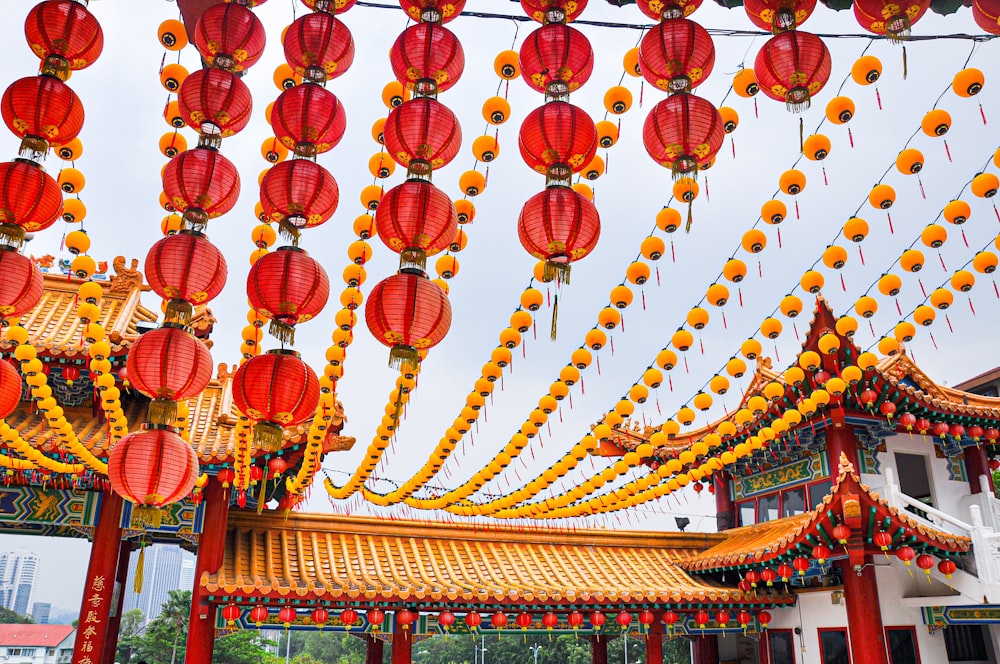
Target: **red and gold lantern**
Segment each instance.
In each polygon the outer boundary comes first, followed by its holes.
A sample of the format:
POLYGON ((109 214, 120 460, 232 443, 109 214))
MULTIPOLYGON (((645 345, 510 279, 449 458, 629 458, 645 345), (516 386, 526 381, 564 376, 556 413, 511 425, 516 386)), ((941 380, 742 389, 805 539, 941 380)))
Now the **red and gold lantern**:
POLYGON ((821 90, 829 79, 831 68, 831 57, 828 49, 819 37, 802 31, 788 31, 771 38, 762 48, 756 57, 754 69, 760 89, 766 96, 779 101, 785 101, 788 109, 793 112, 800 112, 809 108, 811 98, 821 90))
POLYGON ((286 29, 283 45, 286 62, 300 76, 307 81, 321 83, 339 76, 348 70, 352 63, 355 55, 355 46, 353 37, 345 24, 335 18, 332 14, 317 12, 299 17, 286 29))
POLYGON ((523 159, 535 172, 544 173, 551 180, 568 180, 571 174, 582 171, 593 158, 598 145, 596 128, 590 116, 580 108, 564 101, 551 101, 531 111, 522 123, 519 135, 519 147, 523 159))
POLYGON ((267 171, 260 185, 260 202, 265 215, 273 222, 277 222, 284 233, 296 238, 299 230, 318 226, 330 219, 336 210, 339 202, 339 188, 332 174, 324 167, 309 159, 292 159, 278 164, 267 171))
POLYGON ((594 60, 593 50, 589 41, 583 33, 562 23, 551 23, 538 28, 528 35, 519 52, 521 75, 527 84, 534 90, 545 93, 553 97, 560 97, 577 89, 587 81, 593 72, 594 60))
POLYGON ((180 501, 191 493, 199 474, 199 462, 193 448, 180 437, 172 427, 144 425, 141 430, 125 436, 111 449, 108 459, 108 478, 114 491, 137 506, 138 516, 148 524, 156 522, 159 508, 180 501))
POLYGON ((326 272, 318 262, 298 247, 285 246, 265 255, 254 263, 247 277, 247 292, 250 304, 259 314, 271 320, 269 332, 283 342, 294 343, 294 328, 296 324, 312 319, 321 312, 329 297, 329 281, 326 272))
POLYGON ((413 271, 402 271, 383 280, 373 288, 366 304, 365 317, 370 331, 377 340, 390 348, 390 366, 411 373, 415 371, 419 361, 419 352, 428 350, 440 342, 446 335, 451 325, 451 308, 447 297, 441 289, 424 276, 413 271))
POLYGON ((600 219, 596 208, 590 200, 568 187, 554 186, 536 194, 524 204, 518 222, 518 232, 522 245, 532 256, 545 261, 544 280, 551 280, 557 278, 567 284, 570 279, 570 264, 585 257, 593 250, 600 236, 600 219))
POLYGON ((700 97, 686 93, 677 93, 656 104, 645 120, 643 131, 643 139, 648 153, 659 164, 670 169, 675 179, 687 175, 692 176, 697 173, 699 164, 713 157, 721 149, 725 134, 721 115, 711 103, 700 97))
MULTIPOLYGON (((186 124, 204 136, 221 139, 234 135, 243 129, 249 122, 252 110, 252 97, 248 86, 234 73, 215 68, 199 69, 186 78, 181 86, 178 96, 179 110, 186 124)), ((216 6, 238 6, 229 4, 216 6)))
POLYGON ((457 213, 451 198, 428 181, 417 179, 411 179, 385 192, 376 211, 376 226, 379 238, 392 250, 401 254, 401 268, 413 267, 423 270, 426 263, 426 257, 435 255, 448 248, 458 229, 457 213))
POLYGON ((643 77, 655 87, 668 92, 689 92, 710 75, 715 61, 715 50, 713 41, 707 30, 695 22, 681 17, 664 21, 650 29, 643 37, 639 49, 639 67, 643 77))
POLYGON ((271 113, 271 126, 278 141, 301 157, 313 157, 317 154, 328 151, 338 144, 346 131, 346 114, 341 103, 334 94, 317 85, 297 85, 282 92, 274 103, 271 113))
POLYGON ((144 273, 151 288, 161 297, 168 301, 167 321, 185 323, 190 320, 193 305, 202 305, 216 297, 225 285, 228 269, 223 253, 201 233, 190 230, 183 230, 178 233, 165 237, 154 244, 146 256, 144 273))
POLYGON ((899 4, 885 0, 855 0, 853 7, 855 17, 860 26, 871 33, 879 35, 886 35, 890 40, 901 41, 909 39, 912 25, 921 18, 930 6, 930 0, 905 0, 899 4))
POLYGON ((241 72, 258 61, 263 53, 266 42, 266 35, 262 23, 250 9, 237 2, 213 4, 203 12, 196 25, 192 40, 204 60, 212 67, 232 72, 241 72))
POLYGON ((239 409, 255 422, 253 440, 259 447, 272 452, 281 449, 283 438, 283 427, 291 427, 303 422, 314 413, 319 399, 319 380, 311 368, 302 360, 297 352, 290 350, 276 349, 250 359, 237 370, 233 380, 233 399, 239 409))
POLYGON ((208 148, 195 148, 179 154, 168 163, 163 172, 163 189, 172 206, 182 214, 187 223, 197 227, 203 226, 211 219, 226 213, 236 204, 240 190, 240 179, 236 166, 216 150, 208 148))
POLYGON ((21 155, 39 161, 50 146, 60 147, 76 138, 82 129, 84 118, 84 110, 80 98, 64 83, 54 76, 41 75, 19 79, 9 85, 0 99, 0 114, 11 132, 22 139, 21 155))
POLYGON ((178 324, 166 323, 159 328, 144 333, 131 345, 126 363, 127 374, 133 387, 143 394, 152 399, 148 413, 149 420, 156 424, 170 424, 176 419, 177 402, 197 395, 207 386, 213 371, 211 354, 205 343, 178 324))
POLYGON ((382 133, 385 147, 390 157, 403 166, 413 175, 427 176, 431 171, 449 164, 459 152, 462 139, 461 127, 454 113, 446 106, 435 99, 427 97, 420 97, 406 101, 393 109, 386 120, 382 133))
POLYGON ((409 27, 401 33, 390 50, 390 64, 398 81, 418 94, 433 95, 451 88, 460 78, 464 69, 465 61, 464 51, 457 37, 449 29, 434 23, 419 23, 409 27))
POLYGON ((63 212, 63 200, 61 191, 56 180, 35 164, 23 161, 0 163, 0 238, 9 240, 18 245, 23 241, 24 233, 43 230, 53 225, 63 212))
POLYGON ((56 75, 65 80, 69 70, 79 70, 90 66, 101 54, 104 42, 102 29, 97 20, 84 4, 70 0, 48 0, 38 4, 30 10, 25 23, 25 36, 31 49, 43 62, 41 69, 56 75))

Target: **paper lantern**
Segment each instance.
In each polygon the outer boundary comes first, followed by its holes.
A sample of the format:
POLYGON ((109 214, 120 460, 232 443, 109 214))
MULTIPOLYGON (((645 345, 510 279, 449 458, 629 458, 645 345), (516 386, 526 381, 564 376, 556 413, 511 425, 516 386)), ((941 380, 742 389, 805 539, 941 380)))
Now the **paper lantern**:
POLYGON ((650 156, 659 164, 670 169, 675 179, 687 174, 697 174, 698 164, 713 157, 721 148, 724 138, 723 122, 721 116, 715 107, 705 99, 686 93, 677 93, 656 104, 647 117, 643 129, 643 141, 650 156))
POLYGON ((255 422, 253 437, 254 442, 266 451, 273 452, 281 449, 283 438, 283 427, 291 427, 303 422, 314 413, 319 400, 319 380, 311 368, 302 360, 296 351, 281 349, 274 349, 264 354, 253 357, 239 367, 233 379, 233 399, 236 407, 255 422))
POLYGON ((425 175, 450 163, 458 153, 462 139, 461 128, 455 115, 448 107, 432 98, 420 97, 402 103, 391 111, 382 130, 387 152, 398 163, 407 168, 411 174, 425 175))
POLYGON ((410 18, 415 21, 434 22, 446 23, 457 18, 465 7, 466 0, 400 0, 400 5, 410 18))
POLYGON ((551 178, 566 180, 573 173, 582 171, 593 158, 597 148, 597 133, 592 118, 580 108, 563 101, 552 101, 531 111, 522 123, 519 134, 519 147, 522 157, 530 168, 551 178))
POLYGON ((744 4, 744 8, 748 17, 755 26, 763 30, 771 31, 776 34, 789 30, 793 30, 800 26, 809 18, 816 6, 816 0, 747 0, 744 4))
POLYGON ((395 41, 389 52, 390 64, 397 80, 409 89, 424 95, 434 95, 449 89, 459 80, 464 69, 465 61, 464 51, 457 37, 449 29, 433 23, 419 23, 406 28, 395 41))
POLYGON ((196 148, 184 152, 173 158, 164 169, 162 178, 163 188, 167 198, 174 209, 183 214, 185 221, 195 226, 203 226, 208 220, 225 214, 235 205, 240 193, 240 180, 236 166, 216 150, 205 148, 196 148))
POLYGON ((342 105, 335 95, 319 85, 311 84, 295 85, 283 91, 274 103, 271 113, 271 127, 280 143, 301 157, 313 157, 320 153, 327 152, 338 144, 346 131, 346 113, 342 105))
POLYGON ((381 343, 390 347, 390 366, 401 369, 405 372, 415 372, 419 362, 419 353, 435 346, 446 336, 451 324, 451 306, 444 292, 424 276, 410 271, 402 271, 383 280, 372 289, 367 302, 365 313, 366 322, 373 336, 381 343))
MULTIPOLYGON (((199 69, 186 78, 181 86, 178 96, 179 110, 186 124, 206 137, 225 138, 234 135, 246 127, 250 119, 252 110, 252 97, 248 86, 234 73, 214 68, 199 69)), ((217 5, 229 7, 237 5, 217 5)))
POLYGON ((898 4, 881 0, 855 0, 853 7, 856 20, 861 27, 874 34, 887 36, 890 40, 897 41, 909 39, 911 28, 914 23, 919 20, 930 6, 930 0, 907 0, 898 4))
POLYGON ((213 4, 204 10, 197 22, 192 39, 203 59, 213 67, 232 72, 242 72, 257 62, 263 53, 266 42, 266 34, 262 23, 250 9, 237 2, 213 4))
POLYGON ((160 297, 169 300, 167 314, 168 321, 186 323, 190 318, 193 305, 203 305, 217 296, 225 285, 228 272, 227 264, 220 250, 202 234, 191 230, 183 230, 178 233, 165 237, 153 245, 147 254, 144 269, 146 279, 150 286, 160 297))
POLYGON ((14 412, 21 399, 24 385, 21 376, 16 368, 8 361, 4 360, 0 360, 0 419, 5 418, 14 412))
POLYGON ((756 57, 754 69, 760 88, 769 98, 786 102, 787 109, 793 112, 800 112, 809 108, 811 98, 821 90, 829 79, 831 68, 831 57, 828 49, 820 38, 812 34, 796 30, 782 33, 768 40, 756 57))
POLYGON ((424 270, 427 257, 435 255, 448 248, 458 229, 458 220, 454 205, 449 196, 428 181, 416 179, 411 179, 387 191, 381 200, 375 216, 378 236, 388 248, 401 254, 401 267, 413 267, 424 270))
POLYGON ((130 434, 118 441, 111 450, 108 457, 108 479, 113 490, 123 498, 142 508, 147 508, 142 515, 152 521, 157 521, 154 510, 179 501, 189 495, 194 486, 200 471, 198 459, 191 445, 185 442, 171 426, 144 425, 141 430, 130 434))
POLYGON ((643 77, 655 87, 668 92, 689 92, 710 75, 715 61, 715 46, 707 30, 697 23, 684 18, 677 18, 663 21, 646 32, 639 45, 639 67, 643 77))
POLYGON ((587 199, 568 187, 550 187, 529 199, 523 206, 518 222, 518 234, 523 247, 533 256, 545 262, 543 279, 551 280, 557 277, 565 283, 569 282, 570 264, 585 257, 593 250, 600 236, 600 220, 596 207, 587 199))
POLYGON ((84 4, 70 0, 49 0, 35 5, 30 11, 25 22, 25 36, 32 51, 42 60, 55 59, 64 62, 43 62, 42 69, 54 74, 65 80, 67 71, 84 69, 96 61, 102 52, 104 40, 100 24, 84 4))
POLYGON ((206 387, 212 376, 213 368, 211 355, 207 346, 184 327, 173 323, 166 323, 161 327, 142 334, 130 347, 126 363, 126 368, 131 386, 154 401, 150 403, 148 415, 150 421, 157 424, 170 424, 176 419, 177 401, 196 396, 206 387))
POLYGON ((262 257, 253 264, 247 278, 247 293, 250 304, 260 315, 271 320, 269 332, 283 342, 294 343, 294 329, 297 324, 312 319, 322 311, 329 297, 329 279, 323 267, 305 251, 297 247, 284 246, 262 257))
POLYGON ((522 79, 533 89, 555 97, 561 97, 577 89, 587 81, 593 72, 594 56, 590 42, 582 32, 562 23, 551 23, 538 28, 528 35, 519 52, 519 61, 522 79))
POLYGON ((22 156, 41 157, 51 145, 57 147, 74 140, 81 131, 84 120, 84 108, 78 97, 65 83, 52 76, 41 75, 19 79, 8 86, 0 100, 0 112, 9 130, 22 140, 22 156))
POLYGON ((293 71, 307 81, 321 83, 339 76, 348 70, 352 64, 355 56, 355 45, 352 34, 346 25, 329 13, 316 12, 299 17, 293 21, 284 34, 283 47, 286 61, 293 71))
POLYGON ((56 180, 34 163, 22 161, 0 163, 0 237, 7 238, 17 245, 22 241, 25 232, 36 232, 51 227, 63 212, 63 198, 56 180))
POLYGON ((339 187, 332 174, 324 167, 309 159, 293 159, 276 164, 266 172, 260 186, 260 202, 264 213, 270 221, 277 222, 284 233, 296 238, 299 230, 319 226, 332 217, 339 203, 339 187))

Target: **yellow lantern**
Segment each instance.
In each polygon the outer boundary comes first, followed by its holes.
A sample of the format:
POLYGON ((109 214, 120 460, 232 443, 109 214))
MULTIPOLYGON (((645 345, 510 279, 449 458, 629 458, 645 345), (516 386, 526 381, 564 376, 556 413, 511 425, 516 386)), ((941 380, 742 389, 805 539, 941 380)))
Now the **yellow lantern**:
POLYGON ((767 241, 766 235, 758 229, 752 229, 745 232, 741 239, 741 244, 745 251, 752 254, 759 253, 766 247, 767 241))
POLYGON ((897 295, 900 291, 902 283, 900 278, 896 274, 886 273, 879 278, 877 285, 879 292, 884 295, 893 297, 897 295))
POLYGON ((706 411, 711 408, 713 400, 710 394, 703 392, 698 392, 693 399, 693 404, 695 408, 701 411, 706 411))
POLYGON ((851 217, 844 225, 843 230, 843 234, 845 238, 856 243, 864 240, 867 236, 869 232, 869 228, 868 224, 864 219, 857 217, 851 217))
POLYGON ((656 364, 664 370, 669 371, 676 366, 678 359, 676 353, 669 349, 662 349, 657 355, 656 360, 656 364))
POLYGON ((771 317, 767 317, 761 322, 760 329, 761 333, 768 339, 777 339, 780 335, 782 331, 782 324, 778 319, 771 317))
POLYGON ((785 193, 789 195, 796 195, 800 193, 805 189, 806 183, 806 176, 802 171, 795 169, 790 169, 783 172, 779 179, 779 188, 785 193))
POLYGON ((919 173, 922 169, 924 164, 924 158, 922 153, 915 148, 906 148, 899 153, 896 160, 896 166, 898 171, 904 175, 915 174, 919 173))
POLYGON ((486 187, 486 179, 484 174, 474 170, 467 170, 459 178, 459 188, 468 196, 474 197, 482 193, 486 187))
POLYGON ((651 235, 645 238, 640 245, 640 250, 643 256, 649 260, 659 260, 665 252, 665 243, 660 238, 651 235))
POLYGON ((482 135, 473 140, 471 148, 473 155, 477 160, 485 162, 491 162, 499 155, 500 147, 498 142, 495 136, 487 135, 482 135))
POLYGON ((803 305, 801 299, 791 293, 783 298, 782 299, 779 304, 779 309, 786 317, 795 318, 801 313, 803 305))
POLYGON ((707 301, 714 306, 720 307, 725 305, 727 303, 729 296, 729 290, 724 284, 714 283, 707 289, 706 296, 707 301))
POLYGON ((86 252, 90 249, 91 241, 86 232, 82 230, 74 230, 67 234, 64 241, 66 248, 71 254, 78 255, 86 252))
POLYGON ((648 388, 640 384, 636 384, 631 387, 629 391, 629 400, 635 403, 641 404, 646 402, 648 398, 648 388))
POLYGON ((1000 188, 1000 178, 991 173, 981 173, 974 178, 971 184, 970 189, 975 196, 982 198, 991 198, 995 196, 1000 188))
POLYGON ((857 384, 863 377, 863 372, 858 366, 848 365, 842 369, 841 374, 842 378, 851 385, 857 384))
POLYGON ((757 417, 767 410, 768 406, 767 400, 760 396, 756 395, 747 400, 747 406, 752 413, 757 417))
POLYGON ((593 328, 587 332, 585 336, 585 344, 594 351, 598 351, 606 344, 607 340, 606 334, 600 328, 593 328))
POLYGON ((735 378, 740 378, 746 373, 746 363, 741 359, 736 357, 732 357, 727 361, 726 368, 726 372, 731 376, 735 378))
POLYGON ((924 244, 931 248, 939 248, 947 241, 947 231, 944 227, 937 224, 932 224, 925 227, 921 233, 921 239, 924 244))
POLYGON ((899 260, 900 265, 904 270, 915 273, 920 271, 924 265, 924 257, 923 253, 916 249, 910 249, 905 251, 904 251, 899 260))
POLYGON ((723 106, 718 109, 723 122, 723 128, 726 134, 732 133, 737 129, 739 122, 739 116, 736 110, 727 106, 723 106))
POLYGON ((803 144, 803 154, 808 160, 819 161, 823 160, 828 156, 831 149, 831 143, 828 137, 822 134, 813 134, 806 138, 803 144))
POLYGON ((869 195, 869 203, 872 207, 880 209, 887 209, 891 208, 895 201, 896 195, 894 188, 887 184, 879 184, 874 186, 869 195))
POLYGON ((873 297, 865 295, 859 298, 855 304, 855 311, 864 318, 871 318, 878 311, 878 303, 873 297))
POLYGON ((729 380, 724 376, 720 375, 716 375, 709 381, 709 387, 711 391, 719 395, 723 395, 726 394, 729 388, 730 384, 729 380))
POLYGON ((686 318, 688 325, 697 330, 703 329, 709 323, 709 315, 707 311, 700 307, 693 307, 688 313, 686 318))
POLYGON ((577 348, 571 355, 571 363, 580 370, 587 368, 592 361, 592 354, 585 348, 577 348))
POLYGON ((946 310, 953 304, 954 298, 953 294, 945 288, 938 288, 931 292, 929 300, 933 307, 940 310, 946 310))
POLYGON ((741 352, 745 358, 752 361, 756 359, 760 356, 762 349, 760 342, 750 337, 741 344, 741 352))
MULTIPOLYGON (((877 364, 877 356, 870 352, 862 352, 857 359, 857 367, 864 371, 869 371, 875 368, 877 364)), ((846 378, 846 368, 842 373, 846 378)))
POLYGON ((628 111, 631 107, 633 101, 631 92, 624 86, 618 85, 608 89, 604 96, 604 105, 607 111, 615 115, 620 115, 628 111))
POLYGON ((633 302, 633 293, 626 285, 618 285, 611 290, 610 297, 611 302, 617 309, 625 309, 633 302))
POLYGON ((846 383, 842 378, 836 377, 832 377, 827 382, 824 387, 832 396, 841 396, 846 390, 846 383))
POLYGON ((485 120, 491 125, 498 126, 506 122, 511 113, 511 108, 509 102, 502 97, 494 96, 487 99, 484 103, 482 109, 482 114, 485 120))
POLYGON ((598 315, 598 324, 603 328, 611 330, 617 327, 621 321, 621 316, 617 310, 613 307, 609 306, 602 309, 598 315))
POLYGON ((977 253, 973 260, 973 266, 976 271, 986 274, 991 274, 996 270, 998 263, 998 259, 997 255, 989 251, 984 251, 977 253))
POLYGON ((727 261, 723 267, 723 276, 729 281, 733 283, 740 283, 744 278, 747 272, 746 264, 742 261, 733 257, 727 261))
POLYGON ((805 372, 798 366, 792 365, 783 373, 786 383, 796 386, 800 386, 805 380, 805 372))
POLYGON ((977 95, 981 90, 984 84, 984 76, 983 72, 975 68, 967 68, 958 72, 955 76, 952 83, 952 88, 956 95, 963 97, 969 97, 977 95))
POLYGON ((902 321, 894 327, 894 335, 899 342, 909 342, 914 338, 916 331, 915 326, 911 323, 907 321, 902 321))
POLYGON ((657 213, 655 221, 658 228, 663 231, 669 233, 675 232, 681 223, 681 215, 677 210, 669 207, 664 207, 657 213))
POLYGON ((671 342, 674 347, 683 352, 689 350, 694 340, 693 335, 687 330, 683 328, 678 328, 678 330, 672 335, 671 342))
POLYGON ((683 426, 690 426, 694 421, 695 417, 695 413, 690 407, 684 406, 678 410, 677 419, 683 426))
POLYGON ((649 387, 649 388, 656 389, 662 384, 663 379, 663 375, 661 371, 654 367, 649 367, 643 374, 643 383, 649 387))
POLYGON ((849 97, 843 96, 838 96, 831 99, 827 104, 825 111, 827 119, 832 123, 838 125, 847 123, 852 119, 855 112, 855 104, 849 97))
POLYGON ((515 80, 520 74, 519 55, 517 51, 511 50, 505 50, 498 54, 494 61, 494 69, 497 75, 505 80, 515 80))
POLYGON ((775 199, 767 200, 762 206, 761 211, 761 218, 767 223, 774 225, 780 224, 785 218, 787 214, 787 208, 782 201, 775 199))
POLYGON ((785 387, 781 384, 772 380, 764 386, 763 392, 765 397, 770 400, 776 399, 784 395, 785 391, 785 387))
POLYGON ((735 75, 733 81, 733 89, 739 97, 748 98, 754 96, 759 92, 759 86, 753 68, 741 68, 735 75))
POLYGON ((822 259, 824 264, 829 268, 834 269, 840 269, 846 264, 848 256, 846 250, 838 245, 829 245, 823 253, 822 259))
POLYGON ((626 277, 629 282, 638 285, 642 285, 648 281, 650 274, 649 266, 640 261, 633 261, 628 267, 626 271, 626 277))
POLYGON ((870 85, 878 80, 882 72, 882 66, 881 62, 877 57, 870 55, 864 55, 854 62, 851 69, 851 78, 858 84, 864 86, 870 85))
POLYGON ((835 326, 837 333, 845 337, 850 338, 854 336, 858 326, 857 320, 849 316, 842 316, 837 322, 835 326))
POLYGON ((86 216, 87 210, 85 205, 81 200, 74 198, 65 199, 63 206, 62 219, 68 223, 79 223, 83 221, 86 216))
POLYGON ((952 276, 950 280, 950 284, 953 289, 960 292, 967 292, 971 290, 975 283, 975 278, 973 274, 966 270, 957 270, 952 276))
POLYGON ((821 272, 813 270, 809 270, 804 273, 800 279, 800 285, 803 290, 812 294, 819 294, 825 283, 825 279, 821 272))
POLYGON ((827 332, 821 336, 817 343, 818 347, 823 354, 832 355, 837 353, 840 348, 840 338, 835 334, 827 332))
POLYGON ((818 353, 811 351, 806 351, 801 353, 798 359, 799 366, 808 371, 817 371, 821 366, 821 359, 818 353))
POLYGON ((609 148, 615 145, 619 137, 619 131, 616 123, 606 120, 601 120, 594 125, 597 131, 599 145, 605 148, 609 148))
POLYGON ((890 337, 883 337, 878 343, 878 351, 884 355, 889 356, 896 355, 900 349, 899 341, 897 339, 890 337))

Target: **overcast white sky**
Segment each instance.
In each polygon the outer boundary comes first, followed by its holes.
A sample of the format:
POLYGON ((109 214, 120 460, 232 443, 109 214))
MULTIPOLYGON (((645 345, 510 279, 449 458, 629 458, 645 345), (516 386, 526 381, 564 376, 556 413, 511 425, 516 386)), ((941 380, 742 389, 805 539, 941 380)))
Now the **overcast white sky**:
MULTIPOLYGON (((842 291, 838 274, 828 272, 825 294, 839 313, 847 309, 959 191, 996 150, 1000 94, 987 64, 998 60, 997 44, 980 45, 969 63, 987 71, 986 89, 977 99, 960 99, 947 90, 939 104, 953 115, 949 163, 942 140, 918 134, 910 145, 924 151, 923 200, 916 179, 891 170, 884 180, 898 189, 892 235, 884 215, 867 207, 867 195, 971 53, 969 40, 912 42, 907 48, 909 76, 902 80, 902 48, 879 41, 868 48, 884 62, 879 111, 874 87, 843 86, 857 105, 851 149, 846 128, 823 125, 834 146, 826 164, 828 186, 817 162, 799 164, 809 178, 796 220, 791 200, 779 247, 775 228, 766 228, 769 245, 758 261, 741 253, 751 273, 725 309, 726 327, 718 309, 684 365, 672 371, 673 392, 663 386, 638 415, 657 425, 687 402, 775 307, 859 207, 873 230, 863 245, 865 264, 852 245, 842 291), (982 124, 979 100, 990 123, 982 124)), ((561 413, 512 467, 525 482, 558 458, 632 385, 705 291, 777 187, 777 178, 798 159, 798 118, 761 94, 755 102, 730 95, 726 102, 741 114, 734 155, 729 137, 695 204, 693 231, 672 235, 675 257, 659 260, 659 286, 654 278, 624 315, 624 328, 613 332, 614 346, 600 352, 600 374, 593 365, 561 413)), ((160 233, 158 138, 168 129, 159 114, 168 97, 157 82, 162 53, 154 35, 160 20, 176 16, 175 4, 101 0, 90 4, 105 30, 106 46, 101 60, 69 81, 86 106, 85 155, 77 164, 89 179, 82 196, 90 211, 86 223, 98 261, 121 254, 141 259, 160 233)), ((516 146, 519 122, 542 98, 515 80, 509 92, 514 117, 500 129, 501 156, 491 165, 488 189, 475 201, 478 211, 451 293, 454 321, 448 338, 430 354, 400 433, 380 474, 402 482, 424 461, 457 414, 529 279, 534 263, 517 241, 516 219, 522 203, 545 185, 521 160, 516 146)), ((517 429, 590 328, 670 195, 670 174, 650 161, 640 141, 643 117, 664 94, 627 77, 637 104, 621 120, 621 142, 607 153, 608 173, 594 184, 604 232, 595 254, 574 266, 572 283, 560 296, 559 339, 548 341, 548 311, 538 312, 538 339, 530 335, 475 431, 458 449, 438 482, 455 487, 488 461, 517 429)), ((346 105, 349 132, 342 144, 319 159, 340 182, 341 204, 332 222, 304 234, 302 244, 327 266, 334 294, 324 315, 299 329, 298 348, 319 368, 330 336, 353 219, 362 211, 357 195, 370 181, 366 161, 377 150, 368 130, 386 111, 379 98, 382 86, 391 79, 387 50, 407 22, 401 11, 356 7, 342 17, 354 34, 358 53, 351 71, 327 85, 346 105)), ((222 152, 240 167, 244 185, 238 208, 212 224, 208 232, 230 260, 230 283, 212 307, 220 321, 213 336, 215 362, 236 362, 245 312, 245 282, 258 174, 265 166, 258 149, 269 133, 262 111, 278 95, 270 76, 282 57, 278 34, 305 6, 290 0, 272 0, 257 10, 270 32, 266 55, 245 79, 255 95, 254 120, 240 135, 225 141, 222 152)), ((520 43, 535 25, 462 16, 450 25, 465 46, 467 65, 462 80, 439 98, 456 112, 464 128, 463 151, 455 163, 435 174, 434 183, 456 197, 458 176, 474 163, 468 146, 484 129, 479 107, 498 87, 491 63, 497 52, 520 43)), ((987 331, 996 328, 1000 306, 990 279, 981 276, 972 294, 975 316, 962 295, 949 312, 952 332, 943 318, 920 334, 909 349, 926 370, 943 383, 954 383, 1000 363, 1000 352, 987 331)), ((344 433, 359 438, 354 451, 329 456, 324 465, 339 484, 363 457, 395 379, 386 365, 387 352, 359 323, 340 390, 349 420, 344 433)), ((87 553, 86 543, 26 539, 42 557, 37 599, 68 607, 77 603, 87 553)), ((637 29, 582 27, 598 56, 593 77, 571 100, 601 120, 603 93, 621 77, 621 56, 640 39, 637 29)), ((965 195, 974 212, 965 227, 969 249, 954 226, 942 253, 946 273, 931 249, 921 278, 928 289, 938 285, 1000 231, 990 203, 965 195)), ((593 526, 672 528, 670 516, 690 514, 697 529, 714 528, 709 497, 688 492, 634 513, 597 519, 593 526)), ((35 73, 36 62, 23 40, 22 24, 32 0, 7 0, 8 20, 0 23, 1 84, 35 73)), ((719 105, 741 63, 751 66, 764 37, 716 36, 716 70, 697 92, 719 105)), ((804 117, 809 134, 869 39, 827 39, 834 63, 830 83, 804 117)), ((978 32, 967 8, 948 18, 927 14, 914 28, 916 36, 978 32)), ((821 33, 861 33, 851 14, 820 7, 803 29, 821 33)), ((752 29, 742 10, 726 11, 709 1, 691 17, 709 28, 752 29)), ((617 9, 593 0, 582 18, 627 23, 648 23, 635 6, 617 9)), ((395 269, 397 257, 376 240, 365 291, 395 269)), ((789 320, 782 338, 764 347, 781 367, 792 359, 799 343, 789 320)), ((58 253, 62 223, 28 245, 31 253, 58 253)), ((905 314, 923 299, 915 275, 906 275, 899 303, 905 314)), ((879 336, 899 320, 892 302, 880 297, 881 309, 871 323, 879 336)), ((359 502, 331 506, 318 482, 309 505, 314 511, 359 511, 359 502)), ((468 9, 520 15, 517 2, 470 0, 468 9)), ((601 467, 586 461, 557 488, 581 481, 601 467)), ((13 158, 18 143, 6 132, 0 132, 0 153, 13 158)), ((738 402, 735 387, 711 415, 738 402)), ((181 59, 191 70, 199 65, 193 47, 181 59)), ((864 346, 876 339, 863 324, 857 335, 864 346)), ((510 471, 498 489, 521 484, 510 471)), ((3 537, 0 546, 21 546, 23 538, 3 537)), ((795 323, 800 334, 808 325, 808 312, 795 323)), ((413 514, 397 510, 374 510, 397 516, 413 514)), ((401 182, 401 168, 388 185, 401 182)))

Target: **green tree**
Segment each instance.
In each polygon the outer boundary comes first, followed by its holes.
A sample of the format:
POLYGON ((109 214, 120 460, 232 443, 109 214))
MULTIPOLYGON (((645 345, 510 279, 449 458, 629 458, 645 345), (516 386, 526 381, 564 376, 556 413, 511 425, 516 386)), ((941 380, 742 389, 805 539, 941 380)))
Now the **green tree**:
POLYGON ((213 664, 277 664, 285 662, 283 657, 276 657, 264 649, 264 645, 274 645, 274 643, 262 638, 256 630, 240 630, 215 640, 213 651, 213 664))
POLYGON ((144 615, 140 609, 136 608, 129 611, 123 614, 120 625, 118 643, 116 654, 116 661, 125 664, 130 662, 133 651, 136 645, 136 641, 140 638, 140 631, 144 619, 144 615))
POLYGON ((0 624, 29 624, 34 622, 30 617, 22 616, 12 610, 6 608, 0 607, 0 624))
POLYGON ((139 659, 144 660, 149 664, 176 664, 183 661, 187 632, 187 628, 191 607, 191 591, 171 590, 167 600, 163 605, 159 615, 149 623, 142 638, 136 640, 133 654, 139 659))

